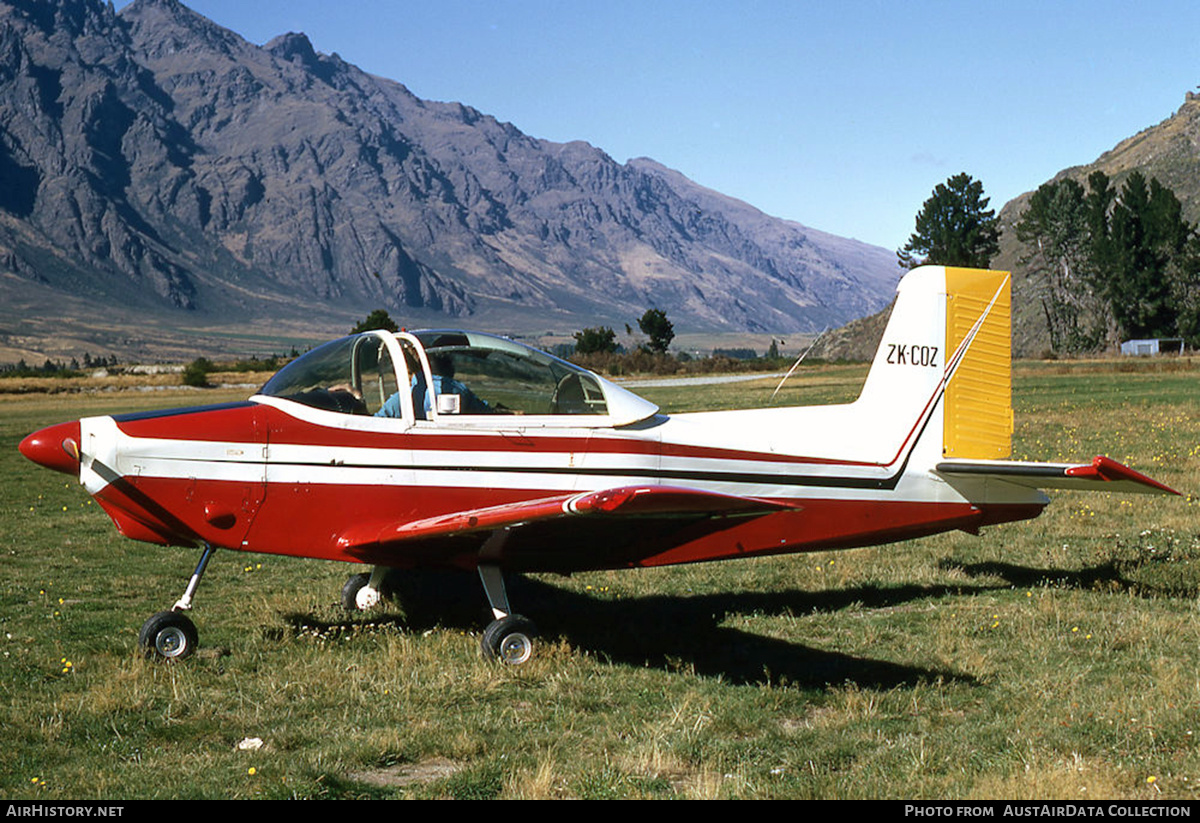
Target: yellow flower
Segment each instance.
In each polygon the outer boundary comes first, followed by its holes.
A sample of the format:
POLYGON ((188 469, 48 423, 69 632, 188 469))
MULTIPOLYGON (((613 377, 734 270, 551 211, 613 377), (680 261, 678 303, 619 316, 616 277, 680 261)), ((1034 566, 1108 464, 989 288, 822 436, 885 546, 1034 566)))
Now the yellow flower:
POLYGON ((250 767, 247 773, 252 776, 256 774, 256 768, 254 767, 250 767))

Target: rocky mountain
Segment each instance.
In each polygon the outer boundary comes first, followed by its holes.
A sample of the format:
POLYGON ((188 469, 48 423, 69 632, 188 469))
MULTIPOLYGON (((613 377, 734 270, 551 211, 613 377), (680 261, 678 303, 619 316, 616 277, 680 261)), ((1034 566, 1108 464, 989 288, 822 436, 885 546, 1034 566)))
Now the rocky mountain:
POLYGON ((877 313, 851 321, 842 327, 834 329, 816 338, 806 357, 811 360, 841 361, 869 363, 873 360, 883 336, 895 302, 877 313))
MULTIPOLYGON (((0 0, 0 334, 32 350, 31 340, 79 324, 94 338, 104 326, 175 329, 290 323, 293 330, 344 326, 370 308, 385 307, 405 323, 450 322, 514 331, 626 323, 652 305, 665 309, 679 329, 813 331, 877 310, 888 302, 899 274, 892 252, 768 217, 748 205, 711 191, 648 159, 621 164, 583 141, 561 144, 540 140, 465 105, 420 100, 399 83, 368 74, 334 55, 318 54, 304 35, 288 33, 256 46, 173 0, 137 0, 118 13, 100 0, 0 0)), ((137 349, 137 333, 113 346, 137 349)))
MULTIPOLYGON (((1085 185, 1088 177, 1094 171, 1104 171, 1119 187, 1133 170, 1140 170, 1148 179, 1154 177, 1173 191, 1182 203, 1185 218, 1194 225, 1200 222, 1200 119, 1200 95, 1188 91, 1182 105, 1171 117, 1124 140, 1089 164, 1072 167, 1062 171, 1051 180, 1070 177, 1085 185)), ((1028 192, 1007 203, 1000 211, 1001 251, 992 266, 1013 271, 1013 351, 1020 356, 1035 357, 1049 350, 1049 335, 1039 297, 1039 282, 1029 274, 1021 259, 1025 252, 1016 236, 1015 225, 1027 208, 1032 192, 1028 192)))

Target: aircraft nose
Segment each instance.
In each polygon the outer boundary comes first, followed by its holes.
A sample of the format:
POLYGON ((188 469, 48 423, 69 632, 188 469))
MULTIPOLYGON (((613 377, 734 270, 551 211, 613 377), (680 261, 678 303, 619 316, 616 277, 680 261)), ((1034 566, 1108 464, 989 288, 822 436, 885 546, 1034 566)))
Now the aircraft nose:
POLYGON ((20 452, 28 459, 42 466, 68 474, 78 476, 80 461, 79 441, 81 436, 79 422, 75 421, 51 426, 38 431, 24 438, 19 445, 20 452))

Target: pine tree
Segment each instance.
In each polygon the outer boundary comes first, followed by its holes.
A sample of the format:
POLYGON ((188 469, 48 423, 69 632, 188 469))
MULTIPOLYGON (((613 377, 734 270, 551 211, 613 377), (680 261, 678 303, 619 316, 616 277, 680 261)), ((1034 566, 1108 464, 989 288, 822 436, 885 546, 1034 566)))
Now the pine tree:
POLYGON ((1076 181, 1067 178, 1042 185, 1031 197, 1029 206, 1015 225, 1017 237, 1031 249, 1022 259, 1034 276, 1050 336, 1051 349, 1056 352, 1077 352, 1095 349, 1102 342, 1105 329, 1100 321, 1099 300, 1093 295, 1092 282, 1094 276, 1090 211, 1084 187, 1076 181))
POLYGON ((390 317, 386 310, 380 309, 374 309, 364 320, 359 322, 355 327, 351 329, 350 334, 356 334, 367 331, 376 330, 383 330, 393 332, 399 331, 399 327, 390 317))
POLYGON ((673 325, 663 310, 659 309, 648 309, 638 321, 639 329, 649 337, 648 349, 657 353, 665 353, 674 337, 673 325))
POLYGON ((1024 258, 1045 281, 1043 301, 1055 351, 1094 349, 1106 335, 1110 344, 1129 338, 1182 336, 1195 343, 1200 336, 1200 237, 1182 215, 1182 206, 1175 194, 1153 177, 1148 181, 1141 172, 1133 171, 1118 190, 1102 171, 1090 174, 1086 194, 1081 185, 1068 179, 1044 185, 1034 194, 1016 226, 1018 236, 1032 251, 1024 258), (1087 332, 1081 324, 1086 314, 1091 328, 1087 332))
POLYGON ((917 214, 915 230, 906 244, 897 253, 901 265, 907 269, 927 264, 981 268, 987 268, 999 249, 999 230, 994 211, 987 209, 989 198, 983 196, 983 185, 964 172, 938 185, 917 214))
POLYGON ((617 350, 616 334, 612 328, 604 326, 586 328, 579 332, 574 333, 575 345, 574 352, 580 354, 603 353, 611 353, 617 350))

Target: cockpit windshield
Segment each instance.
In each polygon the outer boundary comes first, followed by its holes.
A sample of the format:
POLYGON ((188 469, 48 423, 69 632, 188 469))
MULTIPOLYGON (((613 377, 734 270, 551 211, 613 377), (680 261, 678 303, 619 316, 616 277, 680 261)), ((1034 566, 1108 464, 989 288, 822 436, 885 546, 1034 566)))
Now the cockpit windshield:
POLYGON ((266 383, 260 391, 261 395, 285 398, 311 407, 351 414, 373 415, 379 411, 390 396, 397 391, 397 377, 386 339, 379 333, 374 332, 339 339, 315 348, 287 365, 266 383))
POLYGON ((460 419, 462 425, 480 425, 498 415, 537 417, 541 422, 530 425, 622 425, 644 419, 658 411, 656 406, 570 363, 508 339, 474 332, 433 330, 410 333, 369 332, 336 340, 311 350, 279 371, 260 391, 260 395, 290 400, 310 407, 353 415, 400 418, 412 421, 435 420, 448 424, 460 419))

